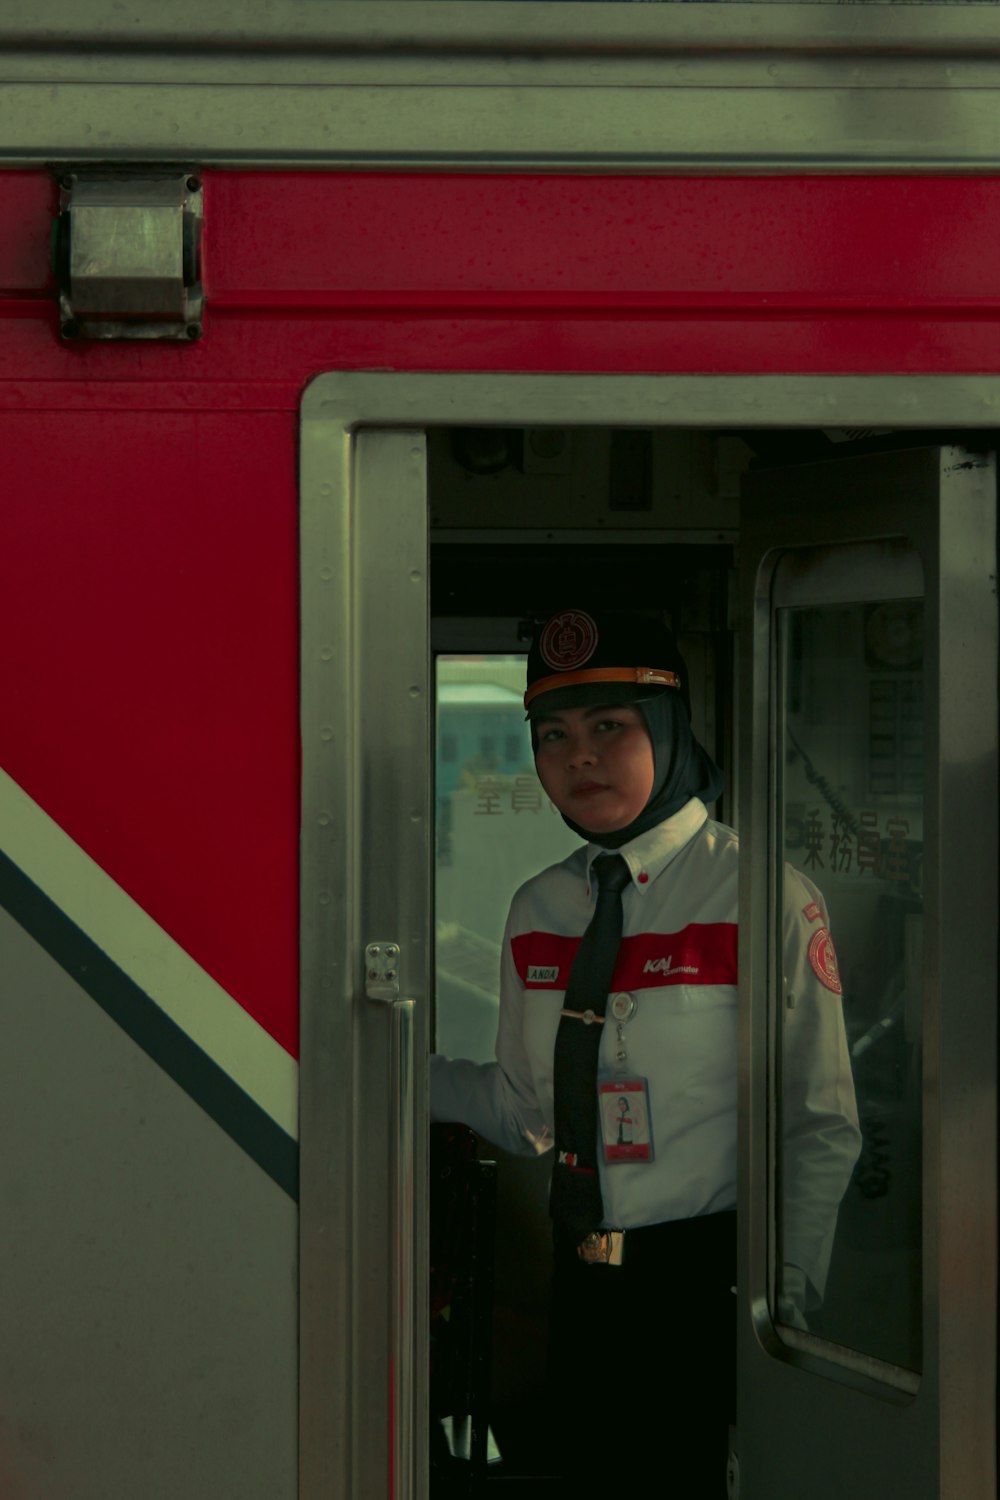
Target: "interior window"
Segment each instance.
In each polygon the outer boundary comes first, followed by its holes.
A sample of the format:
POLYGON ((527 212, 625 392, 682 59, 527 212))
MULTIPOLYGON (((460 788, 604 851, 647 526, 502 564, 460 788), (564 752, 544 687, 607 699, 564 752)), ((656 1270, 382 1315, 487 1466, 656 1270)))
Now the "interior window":
POLYGON ((497 1025, 501 938, 511 896, 521 883, 580 844, 546 798, 535 775, 529 734, 523 707, 525 656, 495 655, 440 655, 436 661, 437 740, 436 773, 436 961, 437 1049, 449 1055, 489 1061, 493 1056, 497 1025))

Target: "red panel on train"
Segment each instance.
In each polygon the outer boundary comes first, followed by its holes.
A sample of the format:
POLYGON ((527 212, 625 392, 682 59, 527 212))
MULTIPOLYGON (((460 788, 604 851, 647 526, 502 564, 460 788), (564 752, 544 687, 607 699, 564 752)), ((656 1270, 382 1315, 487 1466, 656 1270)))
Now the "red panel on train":
POLYGON ((288 1049, 296 1045, 297 863, 298 804, 295 420, 293 413, 103 412, 2 414, 4 543, 0 551, 0 580, 5 648, 0 659, 0 697, 7 706, 0 735, 0 764, 46 811, 288 1049))

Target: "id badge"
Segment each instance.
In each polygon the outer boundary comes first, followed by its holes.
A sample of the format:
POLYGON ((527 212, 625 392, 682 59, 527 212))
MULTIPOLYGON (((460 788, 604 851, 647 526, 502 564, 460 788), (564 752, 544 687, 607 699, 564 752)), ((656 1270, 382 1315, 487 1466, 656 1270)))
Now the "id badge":
POLYGON ((644 1078, 632 1077, 620 1077, 598 1083, 599 1109, 605 1163, 628 1162, 647 1162, 653 1159, 648 1081, 644 1078))

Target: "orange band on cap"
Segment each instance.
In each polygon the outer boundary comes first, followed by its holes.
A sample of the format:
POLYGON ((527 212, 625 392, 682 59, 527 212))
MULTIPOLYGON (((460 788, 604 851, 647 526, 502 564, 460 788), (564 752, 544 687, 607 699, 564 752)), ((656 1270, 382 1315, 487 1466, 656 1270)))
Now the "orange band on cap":
POLYGON ((530 686, 523 697, 526 710, 535 697, 557 688, 590 683, 602 683, 623 682, 638 685, 652 685, 680 688, 680 676, 671 670, 642 667, 626 668, 607 667, 561 673, 541 679, 530 686))

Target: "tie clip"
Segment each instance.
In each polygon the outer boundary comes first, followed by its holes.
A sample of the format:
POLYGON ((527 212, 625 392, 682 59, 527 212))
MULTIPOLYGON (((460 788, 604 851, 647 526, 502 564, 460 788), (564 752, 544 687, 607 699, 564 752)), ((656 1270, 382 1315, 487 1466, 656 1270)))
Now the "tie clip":
POLYGON ((587 1026, 595 1023, 604 1024, 605 1020, 604 1016, 598 1015, 593 1010, 589 1008, 583 1011, 568 1009, 561 1009, 561 1015, 582 1020, 587 1026))

